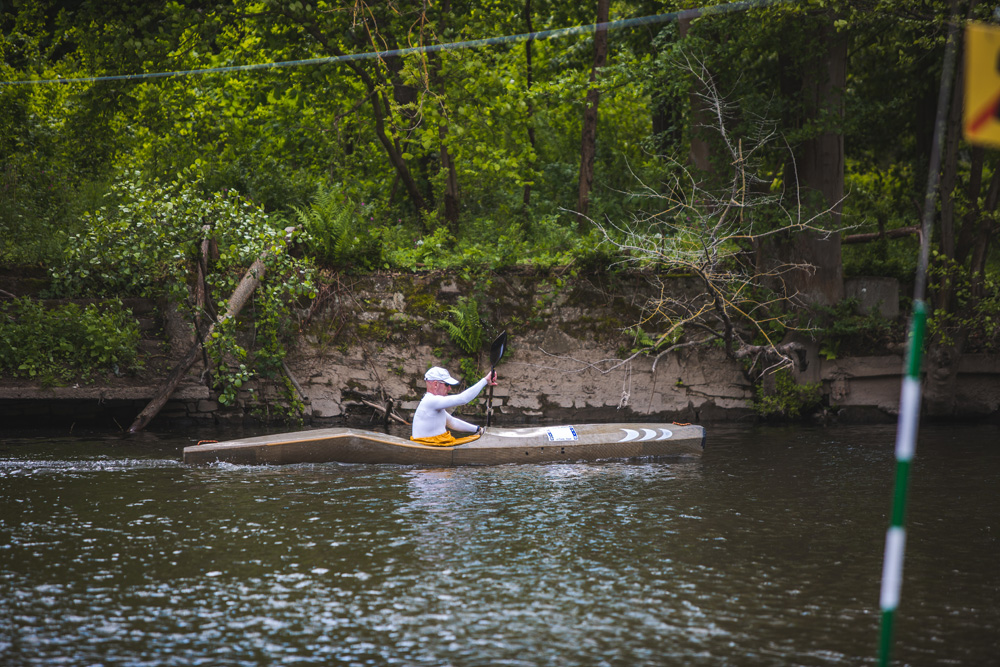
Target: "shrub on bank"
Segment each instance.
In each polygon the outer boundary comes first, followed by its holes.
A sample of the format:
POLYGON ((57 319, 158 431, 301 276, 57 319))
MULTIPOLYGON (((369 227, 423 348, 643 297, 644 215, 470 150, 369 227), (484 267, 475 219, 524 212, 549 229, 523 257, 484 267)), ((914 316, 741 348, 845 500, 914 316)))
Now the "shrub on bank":
POLYGON ((99 375, 108 373, 118 375, 138 371, 142 366, 138 353, 140 334, 138 323, 131 311, 118 300, 83 306, 73 303, 47 308, 40 302, 27 297, 0 304, 0 374, 39 380, 46 385, 60 384, 72 380, 90 381, 99 375))

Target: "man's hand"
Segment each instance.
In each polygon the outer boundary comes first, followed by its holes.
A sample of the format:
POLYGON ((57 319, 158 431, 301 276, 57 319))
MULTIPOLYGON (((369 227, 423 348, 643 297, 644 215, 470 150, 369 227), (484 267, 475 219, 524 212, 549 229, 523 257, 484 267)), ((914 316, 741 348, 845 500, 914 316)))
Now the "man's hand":
POLYGON ((497 374, 495 370, 493 370, 488 380, 488 385, 491 385, 496 386, 497 384, 497 374))

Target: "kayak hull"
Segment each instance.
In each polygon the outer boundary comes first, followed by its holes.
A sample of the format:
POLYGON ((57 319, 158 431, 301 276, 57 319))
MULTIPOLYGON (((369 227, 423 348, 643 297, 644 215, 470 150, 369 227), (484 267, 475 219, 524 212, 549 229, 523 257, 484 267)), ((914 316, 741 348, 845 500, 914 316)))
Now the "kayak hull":
POLYGON ((449 466, 561 462, 643 458, 687 458, 701 456, 705 436, 704 427, 697 425, 620 423, 516 428, 489 427, 478 440, 453 447, 427 446, 393 435, 351 428, 332 428, 262 436, 221 442, 204 443, 184 448, 183 461, 188 464, 207 464, 221 461, 238 464, 288 464, 325 462, 449 466))

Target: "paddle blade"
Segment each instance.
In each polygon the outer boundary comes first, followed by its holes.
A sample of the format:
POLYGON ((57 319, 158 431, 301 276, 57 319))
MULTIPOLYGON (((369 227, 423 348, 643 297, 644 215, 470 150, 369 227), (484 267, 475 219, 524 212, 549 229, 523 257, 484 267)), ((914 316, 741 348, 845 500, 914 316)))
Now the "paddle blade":
POLYGON ((502 331, 493 342, 491 347, 490 356, 491 367, 495 367, 503 356, 506 345, 507 335, 506 331, 502 331))

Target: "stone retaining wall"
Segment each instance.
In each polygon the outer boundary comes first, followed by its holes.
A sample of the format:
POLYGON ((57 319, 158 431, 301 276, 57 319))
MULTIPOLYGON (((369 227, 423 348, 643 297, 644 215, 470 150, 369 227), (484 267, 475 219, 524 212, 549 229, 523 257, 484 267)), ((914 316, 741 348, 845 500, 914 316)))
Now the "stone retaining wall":
MULTIPOLYGON (((660 421, 707 422, 753 420, 751 388, 739 367, 715 348, 691 349, 658 360, 643 355, 623 362, 633 341, 622 330, 640 320, 644 301, 651 289, 642 276, 607 284, 585 280, 564 288, 530 276, 505 276, 481 296, 490 321, 508 323, 509 347, 499 371, 500 383, 493 392, 498 424, 516 424, 537 421, 660 421)), ((376 276, 344 293, 328 294, 321 310, 313 313, 286 362, 305 399, 307 423, 364 425, 380 419, 370 405, 392 400, 396 412, 408 421, 424 390, 422 375, 430 365, 443 365, 459 377, 461 352, 437 323, 470 287, 441 274, 413 276, 376 276)), ((41 387, 9 382, 0 384, 0 423, 30 425, 41 422, 98 420, 124 428, 156 393, 164 378, 160 375, 103 386, 41 387)), ((903 363, 902 355, 820 359, 818 343, 809 343, 809 367, 797 377, 800 382, 821 382, 831 408, 827 413, 847 421, 892 420, 896 414, 903 363)), ((152 425, 153 429, 176 423, 230 423, 248 420, 244 404, 224 409, 203 383, 203 369, 196 365, 152 425)), ((968 355, 960 370, 961 400, 972 416, 1000 414, 1000 356, 968 355)), ((180 319, 167 311, 160 326, 173 342, 171 358, 180 357, 194 338, 180 319)), ((471 421, 483 421, 483 397, 460 411, 471 421)), ((478 366, 485 374, 487 360, 481 355, 478 366)))

